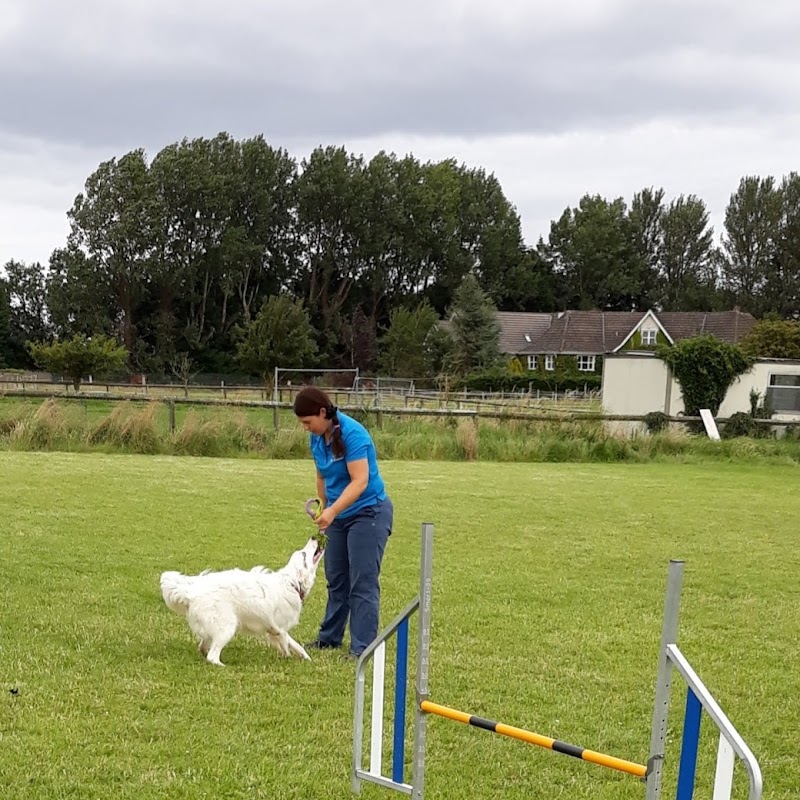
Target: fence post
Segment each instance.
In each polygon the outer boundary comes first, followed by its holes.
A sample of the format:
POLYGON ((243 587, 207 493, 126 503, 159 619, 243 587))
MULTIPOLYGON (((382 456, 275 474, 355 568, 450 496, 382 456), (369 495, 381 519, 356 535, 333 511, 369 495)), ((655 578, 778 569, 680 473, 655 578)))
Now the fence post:
POLYGON ((378 428, 382 430, 383 428, 383 416, 382 411, 379 407, 376 411, 376 420, 378 428))
POLYGON ((279 430, 279 425, 280 409, 277 404, 273 406, 273 423, 275 431, 279 430))
POLYGON ((169 426, 170 434, 174 434, 176 431, 176 424, 175 403, 174 399, 170 399, 168 404, 169 408, 169 426))
POLYGON ((223 398, 223 399, 227 399, 227 391, 226 389, 224 379, 221 383, 223 398))
POLYGON ((676 641, 679 616, 684 564, 682 560, 671 559, 669 565, 667 587, 658 664, 658 673, 655 689, 655 698, 651 729, 650 755, 648 762, 649 773, 646 779, 646 800, 660 800, 662 776, 665 751, 672 668, 667 652, 667 646, 676 641))

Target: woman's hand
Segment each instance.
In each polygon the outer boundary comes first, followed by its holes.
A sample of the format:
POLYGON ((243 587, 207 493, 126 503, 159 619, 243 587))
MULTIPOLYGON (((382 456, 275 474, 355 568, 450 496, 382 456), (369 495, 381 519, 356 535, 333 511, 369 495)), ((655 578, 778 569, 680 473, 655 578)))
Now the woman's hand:
POLYGON ((320 515, 313 520, 314 524, 317 525, 320 530, 324 530, 330 526, 336 517, 336 513, 331 506, 325 509, 324 509, 320 515))

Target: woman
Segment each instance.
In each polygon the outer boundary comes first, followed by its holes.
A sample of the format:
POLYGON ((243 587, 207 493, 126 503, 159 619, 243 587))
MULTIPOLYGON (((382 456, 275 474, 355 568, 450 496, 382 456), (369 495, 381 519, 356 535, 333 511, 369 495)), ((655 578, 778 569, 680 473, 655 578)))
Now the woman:
POLYGON ((353 418, 338 410, 323 391, 315 387, 304 387, 294 400, 294 412, 305 430, 310 433, 310 449, 316 465, 317 494, 322 502, 323 511, 315 522, 329 536, 324 558, 328 593, 327 608, 316 640, 306 647, 322 649, 341 647, 349 613, 350 621, 350 657, 358 657, 378 634, 380 593, 379 577, 384 550, 393 525, 393 505, 387 494, 378 466, 375 446, 366 428, 353 418))

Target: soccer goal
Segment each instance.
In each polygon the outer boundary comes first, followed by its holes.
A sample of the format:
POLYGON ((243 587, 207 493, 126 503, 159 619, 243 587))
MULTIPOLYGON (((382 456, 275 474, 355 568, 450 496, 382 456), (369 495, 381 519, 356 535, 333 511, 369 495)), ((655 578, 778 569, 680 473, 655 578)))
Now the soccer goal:
POLYGON ((360 376, 356 382, 355 388, 358 395, 373 397, 377 405, 384 400, 390 400, 394 398, 403 398, 415 395, 415 380, 411 378, 402 378, 378 376, 374 377, 368 377, 360 376))
POLYGON ((333 369, 323 368, 317 369, 276 367, 274 371, 273 390, 273 401, 280 402, 286 398, 290 403, 295 393, 304 385, 314 385, 324 390, 354 391, 359 379, 359 369, 333 369))

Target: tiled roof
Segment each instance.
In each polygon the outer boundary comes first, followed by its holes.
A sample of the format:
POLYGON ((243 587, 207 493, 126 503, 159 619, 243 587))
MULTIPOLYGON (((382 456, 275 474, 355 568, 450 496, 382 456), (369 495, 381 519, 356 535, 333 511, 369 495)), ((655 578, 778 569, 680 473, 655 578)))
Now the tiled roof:
POLYGON ((656 316, 675 341, 704 333, 709 333, 730 343, 737 343, 747 334, 756 322, 755 318, 749 314, 734 310, 723 312, 662 312, 656 316))
MULTIPOLYGON (((501 336, 502 352, 524 355, 531 354, 599 354, 613 352, 642 320, 646 312, 567 311, 550 315, 525 315, 530 316, 551 316, 552 324, 545 328, 540 321, 539 333, 532 329, 528 331, 531 341, 524 338, 520 341, 520 325, 515 323, 513 328, 514 336, 501 336), (509 346, 518 343, 515 347, 509 346)), ((725 341, 733 343, 740 342, 757 320, 751 315, 734 310, 723 312, 666 312, 655 315, 674 341, 704 333, 710 333, 725 341)), ((508 318, 515 315, 507 313, 499 316, 502 327, 509 325, 508 318)))
POLYGON ((644 316, 644 312, 568 311, 553 315, 553 324, 543 335, 535 339, 518 353, 523 354, 559 353, 570 354, 597 354, 611 351, 626 337, 631 330, 644 316))
MULTIPOLYGON (((530 346, 531 341, 545 333, 551 324, 554 315, 547 313, 519 312, 496 312, 496 317, 500 325, 499 346, 501 353, 520 353, 527 352, 523 349, 530 346)), ((451 329, 450 319, 439 321, 439 326, 449 333, 451 329)))
MULTIPOLYGON (((647 312, 566 311, 555 313, 496 312, 501 329, 499 340, 501 353, 518 355, 539 354, 600 354, 613 352, 642 320, 647 312)), ((757 321, 752 315, 735 310, 722 312, 663 312, 654 315, 674 341, 705 333, 710 333, 725 341, 732 343, 740 342, 757 321)), ((440 321, 441 328, 449 329, 449 321, 440 321)))
POLYGON ((499 347, 502 353, 522 353, 526 352, 525 348, 530 346, 530 342, 546 334, 551 325, 554 314, 547 313, 506 312, 497 312, 497 318, 500 325, 499 347))

